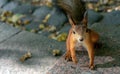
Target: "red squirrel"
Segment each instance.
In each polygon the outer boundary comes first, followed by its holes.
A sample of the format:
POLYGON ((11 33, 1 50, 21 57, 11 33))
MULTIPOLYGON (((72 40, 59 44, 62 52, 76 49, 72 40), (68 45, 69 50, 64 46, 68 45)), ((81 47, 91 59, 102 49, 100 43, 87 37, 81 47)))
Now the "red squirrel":
POLYGON ((81 45, 87 49, 85 50, 87 50, 90 61, 89 62, 89 67, 90 69, 94 69, 94 48, 95 44, 99 39, 99 34, 96 32, 92 30, 87 28, 87 22, 88 24, 87 16, 87 12, 85 7, 85 3, 80 0, 58 0, 58 5, 59 5, 61 9, 63 9, 67 16, 68 16, 69 22, 71 25, 72 26, 70 30, 69 31, 68 38, 67 36, 66 46, 67 50, 65 55, 65 59, 72 59, 72 60, 76 65, 78 62, 78 61, 76 57, 76 52, 75 50, 76 46, 81 46, 81 45))

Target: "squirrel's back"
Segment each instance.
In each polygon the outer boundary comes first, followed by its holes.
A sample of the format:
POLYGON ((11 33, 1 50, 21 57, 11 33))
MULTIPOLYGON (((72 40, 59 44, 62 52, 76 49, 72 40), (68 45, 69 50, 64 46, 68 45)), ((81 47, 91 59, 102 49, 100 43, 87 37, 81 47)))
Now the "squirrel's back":
POLYGON ((59 5, 61 9, 62 8, 67 14, 68 15, 73 18, 73 20, 76 22, 74 23, 79 23, 81 20, 82 22, 82 20, 84 16, 84 14, 86 11, 85 3, 83 1, 79 0, 58 0, 57 4, 58 2, 58 7, 59 5))

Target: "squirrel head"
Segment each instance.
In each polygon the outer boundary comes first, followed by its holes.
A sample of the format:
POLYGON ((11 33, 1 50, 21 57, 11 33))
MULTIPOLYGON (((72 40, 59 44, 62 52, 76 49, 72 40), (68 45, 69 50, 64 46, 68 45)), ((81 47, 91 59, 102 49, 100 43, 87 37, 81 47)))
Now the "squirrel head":
POLYGON ((72 28, 72 33, 75 39, 79 42, 83 42, 85 38, 87 33, 88 33, 89 29, 87 27, 87 15, 85 15, 83 19, 83 20, 78 23, 75 22, 74 19, 69 16, 68 16, 70 24, 71 24, 72 28))

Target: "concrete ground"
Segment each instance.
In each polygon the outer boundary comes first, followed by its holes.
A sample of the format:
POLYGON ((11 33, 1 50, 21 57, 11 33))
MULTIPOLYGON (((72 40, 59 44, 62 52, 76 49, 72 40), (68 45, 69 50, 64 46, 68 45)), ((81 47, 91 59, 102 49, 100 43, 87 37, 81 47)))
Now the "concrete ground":
MULTIPOLYGON (((65 48, 65 47, 64 43, 58 43, 57 41, 49 39, 43 36, 39 35, 24 31, 22 31, 18 29, 16 29, 4 23, 0 22, 0 62, 0 74, 45 74, 48 70, 52 68, 55 63, 59 58, 59 57, 60 56, 56 57, 52 55, 52 50, 55 49, 59 49, 62 51, 60 52, 64 52, 65 48), (30 52, 32 53, 32 57, 24 62, 23 63, 19 60, 26 52, 30 52)), ((63 53, 61 53, 62 56, 63 53)))
MULTIPOLYGON (((113 35, 114 37, 114 34, 111 35, 110 33, 102 33, 103 29, 103 28, 98 27, 100 28, 98 30, 101 36, 100 42, 102 42, 102 47, 101 47, 98 49, 96 49, 96 54, 95 61, 96 69, 94 70, 90 70, 87 65, 88 65, 88 60, 89 62, 88 56, 86 53, 82 52, 78 52, 77 55, 78 60, 79 58, 79 63, 76 65, 71 62, 66 62, 62 56, 64 54, 65 50, 65 43, 63 42, 58 42, 54 40, 52 40, 44 36, 32 33, 26 31, 22 31, 11 26, 2 22, 0 22, 0 63, 0 74, 119 74, 120 72, 120 67, 119 58, 120 60, 119 54, 120 50, 119 49, 119 38, 112 38, 113 35), (23 63, 19 60, 21 56, 28 52, 30 52, 32 53, 32 57, 24 62, 23 63), (54 49, 58 49, 62 52, 60 56, 56 57, 52 55, 52 50, 54 49), (109 38, 109 36, 110 34, 111 36, 111 38, 109 38)), ((118 26, 111 32, 116 31, 116 35, 117 34, 117 30, 119 30, 119 28, 118 26)), ((102 26, 102 25, 97 23, 93 25, 96 25, 103 27, 102 26)), ((110 28, 106 27, 108 28, 107 31, 103 31, 105 32, 109 32, 110 28)), ((94 26, 91 28, 97 29, 96 26, 94 26)))

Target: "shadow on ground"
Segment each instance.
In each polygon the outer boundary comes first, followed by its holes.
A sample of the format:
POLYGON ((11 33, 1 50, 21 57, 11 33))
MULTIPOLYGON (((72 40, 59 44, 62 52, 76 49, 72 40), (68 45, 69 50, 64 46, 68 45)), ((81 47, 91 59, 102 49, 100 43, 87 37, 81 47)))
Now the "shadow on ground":
POLYGON ((114 58, 114 60, 110 62, 102 64, 97 64, 97 67, 106 68, 118 66, 120 66, 120 61, 119 63, 120 59, 120 48, 119 44, 115 43, 115 42, 108 38, 104 38, 106 39, 102 39, 102 43, 103 41, 102 46, 103 47, 96 49, 96 56, 112 56, 110 57, 114 58), (106 41, 108 42, 103 42, 106 41))
POLYGON ((120 36, 120 32, 119 34, 120 29, 120 25, 105 25, 98 23, 100 24, 96 23, 98 24, 95 24, 91 27, 97 30, 100 35, 100 39, 99 43, 101 44, 101 47, 96 49, 96 56, 111 56, 114 60, 113 61, 102 64, 97 64, 96 66, 99 68, 107 68, 119 66, 120 68, 120 38, 119 40, 120 36))

